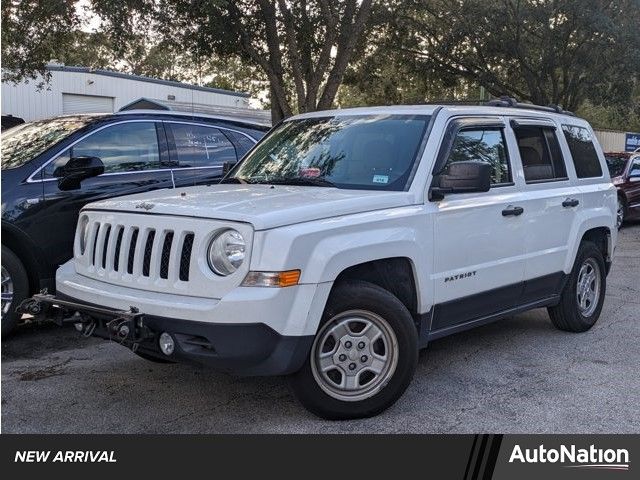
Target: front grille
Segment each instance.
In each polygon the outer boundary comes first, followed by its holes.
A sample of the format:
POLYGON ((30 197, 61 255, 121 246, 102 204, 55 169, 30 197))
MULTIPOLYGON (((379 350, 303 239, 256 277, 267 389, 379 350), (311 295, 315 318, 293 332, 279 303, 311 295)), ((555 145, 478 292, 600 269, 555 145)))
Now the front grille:
POLYGON ((161 230, 96 222, 93 225, 90 247, 84 255, 89 259, 89 263, 98 271, 114 272, 155 279, 188 281, 189 277, 194 236, 193 232, 176 232, 172 230, 161 230))

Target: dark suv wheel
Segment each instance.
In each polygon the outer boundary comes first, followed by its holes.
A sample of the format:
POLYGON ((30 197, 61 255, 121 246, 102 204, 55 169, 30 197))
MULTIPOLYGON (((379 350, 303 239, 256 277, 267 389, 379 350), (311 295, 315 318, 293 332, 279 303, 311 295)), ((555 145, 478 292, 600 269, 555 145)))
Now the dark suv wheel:
POLYGON ((3 337, 12 331, 21 316, 15 311, 17 306, 28 296, 29 291, 27 273, 19 258, 8 248, 3 245, 1 248, 1 254, 2 258, 1 263, 1 309, 2 313, 1 322, 1 332, 3 337))
POLYGON ((619 230, 621 228, 625 220, 627 211, 627 207, 625 199, 622 195, 618 195, 617 215, 616 218, 616 226, 619 230))
POLYGON ((580 245, 572 271, 563 291, 558 305, 548 309, 550 317, 554 325, 561 330, 572 332, 583 332, 589 330, 597 321, 601 312, 606 290, 606 272, 604 259, 602 253, 593 242, 585 241, 580 245))
POLYGON ((309 355, 302 369, 291 377, 292 387, 297 397, 308 410, 321 417, 334 420, 368 417, 378 414, 393 404, 402 394, 410 382, 416 367, 418 354, 417 341, 417 331, 410 313, 399 299, 387 291, 370 283, 358 281, 348 281, 335 286, 326 306, 322 321, 309 355))

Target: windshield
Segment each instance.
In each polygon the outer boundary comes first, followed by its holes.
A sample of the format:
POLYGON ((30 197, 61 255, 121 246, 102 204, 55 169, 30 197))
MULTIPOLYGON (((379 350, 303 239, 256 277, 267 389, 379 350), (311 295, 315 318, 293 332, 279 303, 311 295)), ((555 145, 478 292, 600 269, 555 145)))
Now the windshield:
POLYGON ((223 182, 259 183, 322 186, 331 186, 347 189, 404 190, 408 185, 420 146, 430 118, 422 115, 372 115, 368 116, 340 116, 304 119, 285 122, 260 143, 223 182))
POLYGON ((621 176, 623 173, 627 162, 627 158, 623 157, 613 156, 605 156, 606 160, 609 171, 611 178, 621 176))
POLYGON ((95 120, 96 116, 69 116, 29 123, 13 128, 1 135, 1 163, 2 169, 16 168, 30 161, 58 142, 77 130, 95 120))

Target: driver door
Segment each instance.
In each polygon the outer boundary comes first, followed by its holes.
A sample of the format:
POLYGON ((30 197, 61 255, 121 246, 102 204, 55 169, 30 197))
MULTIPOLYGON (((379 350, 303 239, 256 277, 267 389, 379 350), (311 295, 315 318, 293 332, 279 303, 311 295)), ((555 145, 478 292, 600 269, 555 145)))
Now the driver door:
POLYGON ((491 187, 488 192, 448 194, 435 203, 433 275, 434 289, 434 310, 431 331, 456 328, 468 322, 515 306, 521 293, 525 264, 525 236, 526 212, 514 214, 522 198, 522 193, 514 181, 515 177, 507 140, 510 133, 501 117, 454 119, 447 128, 434 174, 439 173, 456 161, 479 161, 491 163, 492 169, 491 187))
POLYGON ((43 248, 51 257, 51 263, 60 265, 72 257, 74 235, 80 209, 88 203, 108 198, 166 187, 171 187, 171 176, 169 170, 162 170, 162 163, 167 154, 161 122, 149 121, 128 121, 106 126, 96 130, 73 144, 48 163, 41 171, 44 194, 44 199, 40 208, 47 211, 47 215, 40 215, 43 220, 42 231, 51 232, 49 236, 42 239, 43 248), (105 172, 99 176, 83 180, 79 189, 63 191, 58 186, 58 181, 61 174, 61 169, 71 157, 94 156, 100 158, 105 166, 105 172))

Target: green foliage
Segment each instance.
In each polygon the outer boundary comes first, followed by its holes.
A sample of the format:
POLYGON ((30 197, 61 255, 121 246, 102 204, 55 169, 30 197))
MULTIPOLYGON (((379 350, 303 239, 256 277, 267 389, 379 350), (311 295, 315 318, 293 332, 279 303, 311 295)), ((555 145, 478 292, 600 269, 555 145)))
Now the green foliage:
POLYGON ((446 99, 479 99, 480 87, 493 96, 508 95, 539 104, 555 103, 576 111, 600 127, 640 131, 640 33, 640 0, 382 0, 374 2, 353 0, 116 0, 91 0, 90 11, 101 19, 98 32, 84 33, 77 0, 9 0, 2 3, 2 43, 3 81, 18 81, 46 76, 45 66, 50 60, 99 68, 111 68, 132 73, 249 92, 271 106, 275 119, 299 112, 329 108, 335 99, 339 106, 416 103, 446 99))
POLYGON ((36 79, 40 75, 47 79, 47 73, 44 67, 49 60, 59 57, 72 46, 75 38, 73 33, 80 23, 75 7, 75 0, 7 0, 2 3, 2 20, 1 24, 3 81, 19 82, 25 79, 36 79))
POLYGON ((636 0, 491 0, 414 0, 401 3, 395 18, 395 28, 389 42, 414 55, 427 69, 482 85, 495 97, 506 94, 538 104, 558 103, 569 109, 575 109, 588 99, 599 103, 603 100, 620 103, 628 101, 634 80, 640 73, 640 2, 636 0))
POLYGON ((583 104, 576 112, 576 113, 590 122, 594 128, 611 129, 625 131, 640 132, 640 89, 636 89, 636 93, 632 97, 630 101, 622 104, 604 105, 594 105, 588 101, 583 104))

